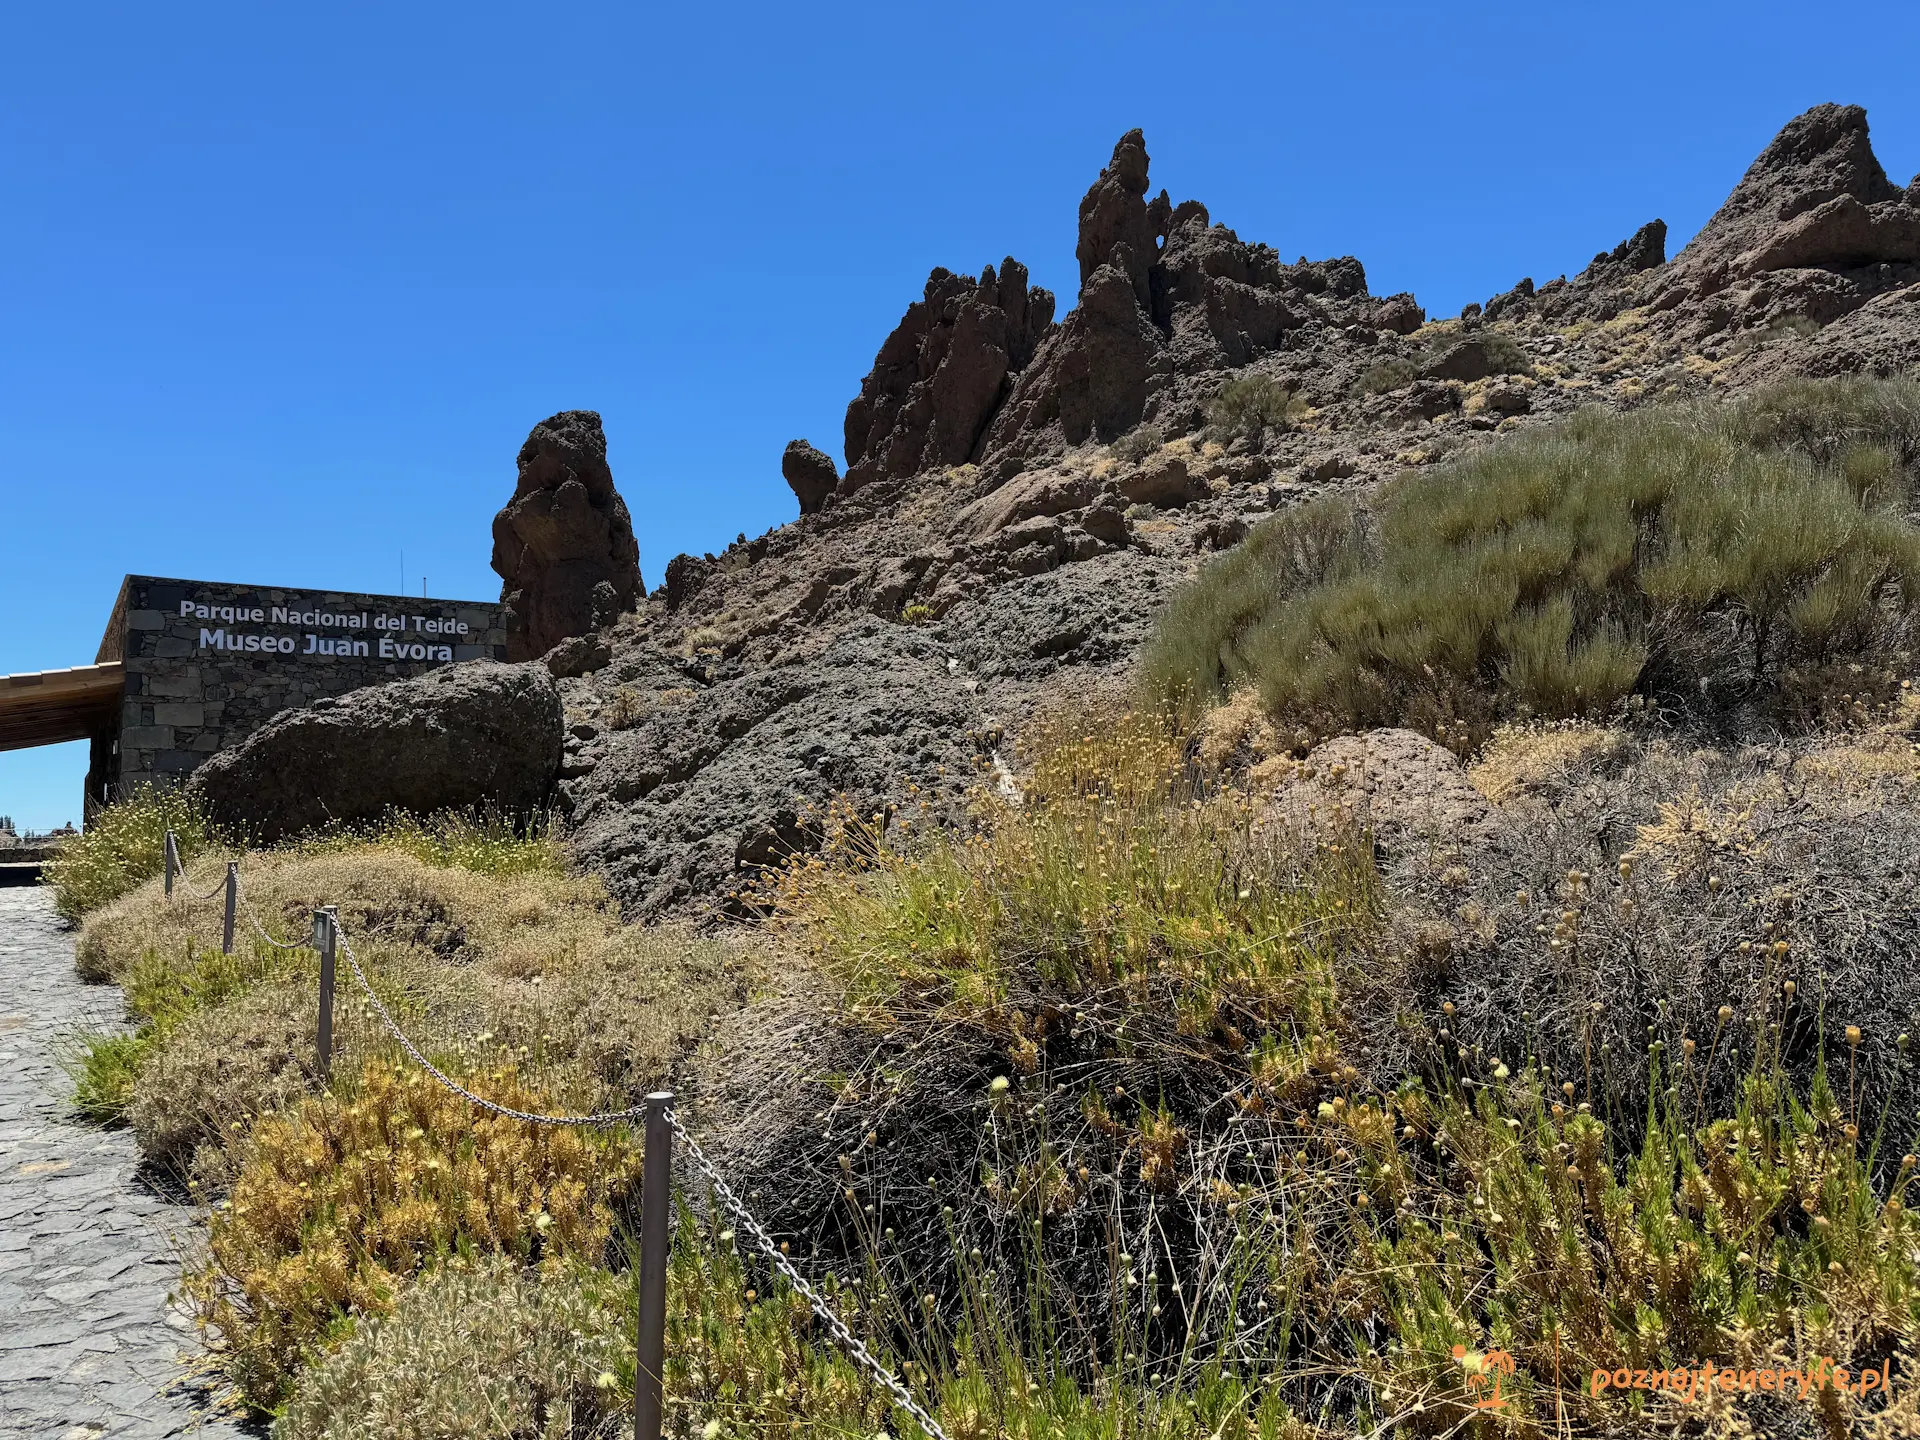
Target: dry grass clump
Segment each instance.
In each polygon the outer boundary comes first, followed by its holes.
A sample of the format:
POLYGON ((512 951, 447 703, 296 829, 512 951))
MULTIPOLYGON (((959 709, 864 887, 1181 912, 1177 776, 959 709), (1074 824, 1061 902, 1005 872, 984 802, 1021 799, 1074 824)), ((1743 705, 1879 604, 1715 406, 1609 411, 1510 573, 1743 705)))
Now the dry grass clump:
MULTIPOLYGON (((342 925, 353 935, 451 958, 473 959, 483 952, 508 969, 534 964, 551 953, 573 954, 613 932, 619 920, 598 882, 541 865, 480 872, 423 859, 413 845, 331 838, 313 846, 246 852, 242 857, 243 897, 261 924, 280 940, 297 942, 311 933, 313 909, 337 904, 342 925)), ((229 855, 212 852, 189 864, 171 905, 157 883, 148 883, 87 916, 77 944, 77 963, 84 978, 122 982, 146 956, 183 956, 189 943, 218 947, 223 898, 192 899, 217 887, 229 855)), ((251 934, 243 909, 239 933, 251 934)))
POLYGON ((1350 850, 1301 851, 1297 836, 1257 825, 1251 801, 1237 795, 1204 797, 1191 786, 1181 745, 1160 719, 1126 714, 1066 720, 1035 738, 1036 756, 1020 806, 982 798, 974 834, 897 840, 861 816, 839 815, 826 850, 785 869, 768 900, 863 1004, 934 1003, 946 1013, 984 1019, 1048 996, 1063 1004, 1110 992, 1139 1001, 1156 992, 1178 1007, 1183 1027, 1202 1034, 1218 1021, 1259 1030, 1282 1021, 1316 1027, 1325 1016, 1327 956, 1345 931, 1371 921, 1370 866, 1350 850))
POLYGON ((1624 731, 1579 720, 1502 726, 1482 746, 1467 770, 1469 780, 1492 802, 1501 806, 1523 795, 1547 793, 1563 788, 1574 776, 1588 773, 1606 761, 1630 751, 1632 742, 1624 731))
POLYGON ((307 1370, 274 1429, 280 1440, 360 1440, 369 1436, 407 1436, 411 1440, 575 1440, 616 1435, 630 1405, 633 1369, 630 1288, 603 1271, 578 1268, 544 1276, 497 1255, 477 1263, 447 1266, 402 1293, 390 1314, 369 1317, 334 1351, 307 1370))
MULTIPOLYGON (((640 1174, 639 1154, 628 1133, 530 1125, 478 1111, 411 1066, 371 1061, 339 1092, 312 1096, 290 1111, 260 1118, 249 1135, 230 1197, 212 1216, 204 1261, 187 1275, 186 1287, 232 1378, 250 1404, 269 1411, 285 1400, 296 1366, 310 1357, 346 1316, 385 1313, 413 1274, 449 1256, 504 1254, 532 1264, 603 1258, 616 1210, 640 1174)), ((465 1077, 471 1088, 514 1108, 544 1112, 554 1099, 505 1068, 465 1077)))
POLYGON ((167 1171, 189 1176, 200 1189, 223 1190, 232 1179, 231 1146, 243 1137, 258 1117, 284 1108, 309 1089, 315 1080, 315 1003, 311 986, 283 981, 259 985, 210 1008, 189 1011, 154 1037, 151 1033, 129 1093, 126 1114, 145 1159, 167 1171))
POLYGON ((1817 720, 1834 693, 1886 692, 1907 662, 1914 600, 1920 596, 1920 533, 1904 516, 1912 489, 1914 385, 1895 381, 1789 386, 1731 410, 1660 409, 1621 415, 1592 410, 1392 486, 1374 527, 1313 549, 1284 521, 1212 566, 1164 614, 1146 663, 1150 684, 1167 696, 1220 694, 1234 684, 1257 684, 1270 711, 1317 734, 1400 723, 1428 729, 1441 720, 1483 723, 1503 716, 1600 717, 1631 695, 1710 714, 1760 707, 1797 722, 1817 720))

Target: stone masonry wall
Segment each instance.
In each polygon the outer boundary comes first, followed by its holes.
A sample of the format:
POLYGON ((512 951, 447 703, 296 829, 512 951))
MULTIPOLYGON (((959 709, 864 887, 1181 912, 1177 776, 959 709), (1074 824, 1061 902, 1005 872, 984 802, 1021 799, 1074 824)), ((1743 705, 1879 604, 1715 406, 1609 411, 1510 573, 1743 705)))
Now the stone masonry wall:
POLYGON ((365 686, 418 675, 440 665, 478 658, 506 658, 506 638, 499 604, 128 576, 97 659, 126 661, 126 686, 118 735, 98 741, 89 791, 103 800, 157 780, 176 781, 218 750, 237 743, 277 712, 365 686))

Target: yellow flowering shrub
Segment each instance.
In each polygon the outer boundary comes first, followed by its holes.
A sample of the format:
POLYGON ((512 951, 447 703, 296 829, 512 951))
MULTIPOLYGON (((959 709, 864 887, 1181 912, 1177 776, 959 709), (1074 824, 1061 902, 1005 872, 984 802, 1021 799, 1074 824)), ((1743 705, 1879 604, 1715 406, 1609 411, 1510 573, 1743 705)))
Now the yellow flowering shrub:
MULTIPOLYGON (((250 1403, 269 1410, 284 1400, 293 1370, 355 1314, 385 1314, 403 1282, 446 1256, 512 1255, 535 1265, 572 1257, 600 1260, 609 1240, 615 1206, 639 1182, 640 1152, 625 1133, 533 1125, 482 1112, 414 1068, 373 1061, 337 1093, 313 1096, 291 1111, 262 1118, 246 1145, 230 1199, 213 1214, 204 1259, 186 1278, 203 1327, 226 1357, 230 1374, 250 1403)), ((503 1104, 535 1112, 547 1109, 547 1098, 508 1069, 464 1079, 471 1088, 503 1104)))

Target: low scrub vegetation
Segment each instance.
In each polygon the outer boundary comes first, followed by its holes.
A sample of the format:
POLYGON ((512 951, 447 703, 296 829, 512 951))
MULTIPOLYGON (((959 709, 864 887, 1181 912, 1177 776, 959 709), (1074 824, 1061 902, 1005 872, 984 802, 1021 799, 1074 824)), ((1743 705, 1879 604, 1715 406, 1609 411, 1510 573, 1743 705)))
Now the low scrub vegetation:
MULTIPOLYGON (((1466 337, 1456 332, 1442 335, 1413 358, 1393 356, 1375 363, 1361 375, 1356 387, 1362 395, 1377 395, 1408 385, 1444 357, 1447 351, 1466 337)), ((1498 330, 1479 330, 1472 333, 1471 339, 1485 357, 1489 373, 1494 375, 1531 374, 1533 366, 1524 349, 1512 336, 1498 330)))
POLYGON ((1167 609, 1147 658, 1147 676, 1161 694, 1191 703, 1243 684, 1257 686, 1269 710, 1309 736, 1377 725, 1483 726, 1503 716, 1602 716, 1632 696, 1695 713, 1764 708, 1792 721, 1814 721, 1831 698, 1887 697, 1908 657, 1914 602, 1920 595, 1920 531, 1907 521, 1920 393, 1908 382, 1800 384, 1724 410, 1591 411, 1394 484, 1364 525, 1324 505, 1274 517, 1167 609))
POLYGON ((551 838, 457 817, 424 823, 406 819, 276 850, 197 849, 171 899, 153 877, 85 914, 77 948, 82 973, 124 987, 134 1033, 89 1036, 73 1062, 78 1106, 94 1120, 131 1123, 145 1159, 217 1203, 205 1250, 191 1265, 185 1289, 244 1400, 270 1414, 291 1396, 297 1373, 352 1332, 358 1318, 383 1315, 416 1275, 505 1255, 521 1266, 603 1266, 621 1253, 615 1221, 627 1211, 638 1163, 626 1136, 544 1129, 490 1119, 421 1076, 360 997, 344 956, 339 969, 332 1083, 321 1084, 315 1050, 317 955, 304 946, 314 908, 331 904, 380 997, 442 1066, 506 1102, 534 1110, 620 1108, 654 1085, 742 985, 741 964, 731 947, 684 932, 623 927, 599 882, 569 875, 551 838), (204 898, 236 854, 243 874, 241 926, 234 954, 220 952, 222 897, 204 898), (253 922, 294 949, 262 939, 253 922))
POLYGON ((572 1264, 543 1275, 503 1256, 444 1265, 399 1296, 389 1314, 368 1316, 336 1350, 312 1368, 275 1428, 282 1440, 359 1440, 368 1436, 407 1436, 414 1440, 469 1440, 480 1435, 566 1440, 617 1433, 622 1388, 630 1394, 633 1367, 631 1289, 606 1271, 572 1264))
MULTIPOLYGON (((846 843, 790 870, 771 903, 885 1041, 866 1067, 839 1081, 813 1135, 794 1135, 766 1164, 779 1231, 813 1242, 813 1263, 864 1277, 848 1298, 872 1343, 915 1365, 955 1434, 1492 1434, 1513 1423, 1602 1435, 1639 1422, 1634 1395, 1593 1394, 1591 1372, 1688 1364, 1859 1364, 1911 1353, 1917 1252, 1905 1208, 1915 1128, 1905 1053, 1889 1030, 1920 994, 1871 986, 1876 941, 1803 907, 1814 892, 1898 924, 1907 904, 1892 880, 1838 856, 1796 888, 1781 883, 1806 853, 1746 845, 1727 855, 1661 808, 1693 758, 1645 753, 1629 735, 1512 733, 1484 781, 1510 804, 1512 844, 1463 857, 1442 838, 1376 877, 1365 836, 1259 838, 1272 821, 1235 777, 1195 768, 1180 734, 1139 716, 1045 726, 1020 805, 983 801, 968 835, 881 832, 848 816, 846 843), (1646 818, 1609 835, 1546 799, 1610 774, 1619 785, 1590 804, 1646 818), (1512 1358, 1498 1423, 1477 1410, 1488 1352, 1512 1358), (990 1352, 969 1350, 981 1316, 998 1317, 990 1352)), ((1876 786, 1914 782, 1912 754, 1889 732, 1886 747, 1849 741, 1800 758, 1848 776, 1820 794, 1822 826, 1894 798, 1876 786)), ((1829 1394, 1796 1412, 1784 1397, 1745 1403, 1760 1430, 1854 1424, 1857 1400, 1829 1394)), ((1717 779, 1729 805, 1764 777, 1736 768, 1717 779)))
POLYGON ((1256 438, 1267 431, 1285 432, 1311 409, 1306 401, 1276 377, 1259 374, 1248 374, 1228 379, 1208 405, 1207 418, 1209 429, 1214 438, 1225 442, 1242 436, 1256 438))
MULTIPOLYGON (((612 1234, 613 1212, 639 1177, 639 1158, 627 1133, 535 1125, 476 1110, 409 1063, 371 1061, 332 1090, 254 1124, 232 1192, 213 1214, 204 1261, 188 1275, 187 1289, 243 1394, 254 1407, 269 1411, 287 1398, 295 1366, 348 1317, 386 1312, 408 1278, 446 1259, 501 1255, 548 1267, 583 1258, 602 1261, 612 1234)), ((535 1113, 550 1108, 553 1098, 503 1067, 461 1073, 499 1103, 535 1113)))

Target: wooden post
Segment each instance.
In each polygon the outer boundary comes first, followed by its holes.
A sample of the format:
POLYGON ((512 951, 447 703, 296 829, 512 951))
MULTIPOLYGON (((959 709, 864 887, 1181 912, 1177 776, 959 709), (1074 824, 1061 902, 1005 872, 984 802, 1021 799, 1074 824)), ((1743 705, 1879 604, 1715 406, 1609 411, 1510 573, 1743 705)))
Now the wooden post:
POLYGON ((235 930, 238 883, 238 867, 236 861, 229 861, 226 874, 222 950, 223 955, 232 955, 235 930))
POLYGON ((333 1015, 337 913, 332 906, 313 911, 314 946, 319 952, 321 961, 317 1045, 317 1070, 323 1084, 330 1079, 331 1054, 333 1047, 333 1015))
POLYGON ((662 1432, 666 1283, 669 1248, 669 1212, 671 1201, 672 1134, 669 1116, 674 1092, 662 1091, 647 1095, 641 1222, 641 1253, 638 1280, 637 1364, 635 1382, 636 1440, 660 1440, 662 1432))
POLYGON ((179 865, 177 845, 174 833, 169 829, 164 833, 163 848, 164 892, 169 899, 173 895, 175 873, 179 865))

